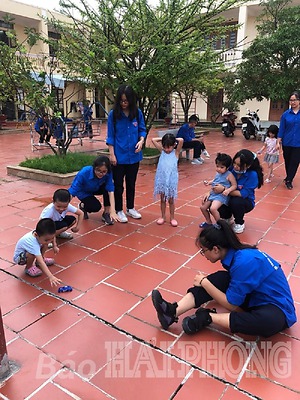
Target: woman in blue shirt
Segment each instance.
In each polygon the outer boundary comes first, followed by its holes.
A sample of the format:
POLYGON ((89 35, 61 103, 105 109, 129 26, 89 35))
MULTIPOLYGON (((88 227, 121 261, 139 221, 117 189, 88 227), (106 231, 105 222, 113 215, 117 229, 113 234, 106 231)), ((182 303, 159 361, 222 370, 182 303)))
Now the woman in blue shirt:
MULTIPOLYGON (((263 185, 263 175, 262 168, 256 154, 247 149, 243 149, 237 152, 233 158, 233 165, 230 169, 237 181, 237 189, 231 192, 228 205, 222 205, 219 209, 220 216, 222 218, 230 220, 233 215, 234 221, 233 229, 235 233, 241 233, 245 230, 244 215, 252 211, 255 206, 255 190, 263 185)), ((226 189, 221 185, 217 185, 212 188, 215 193, 221 193, 226 189)))
POLYGON ((109 147, 110 159, 112 166, 115 189, 115 201, 116 211, 120 222, 124 223, 128 222, 127 216, 137 219, 141 219, 141 214, 134 208, 135 194, 135 188, 139 164, 142 159, 142 149, 146 135, 146 129, 143 115, 137 106, 135 94, 131 86, 121 85, 117 92, 114 106, 108 115, 107 130, 107 138, 106 143, 109 147), (126 216, 123 210, 124 178, 126 186, 126 216))
POLYGON ((297 92, 293 92, 291 95, 289 100, 290 104, 290 108, 281 115, 280 124, 277 142, 277 149, 280 149, 280 145, 282 145, 284 162, 285 164, 286 176, 284 180, 287 189, 292 190, 294 185, 292 183, 297 171, 300 161, 300 94, 297 92))
POLYGON ((177 322, 180 315, 194 308, 198 309, 195 314, 184 318, 182 324, 185 333, 192 334, 200 331, 209 324, 214 323, 228 329, 233 333, 238 333, 268 337, 273 335, 293 325, 296 321, 295 307, 289 285, 279 263, 265 253, 253 246, 241 243, 226 221, 220 220, 216 224, 202 230, 195 242, 200 250, 200 254, 212 263, 220 261, 224 269, 208 275, 199 272, 195 277, 193 285, 182 299, 174 303, 170 303, 164 300, 158 290, 152 291, 152 300, 162 327, 166 330, 172 323, 177 322), (220 306, 228 311, 217 314, 215 309, 211 310, 199 306, 211 300, 215 300, 220 306))
POLYGON ((96 158, 92 166, 83 167, 76 175, 69 189, 70 194, 77 197, 80 200, 79 207, 84 213, 84 219, 88 219, 88 213, 97 212, 102 208, 100 201, 94 196, 99 195, 103 195, 104 207, 104 211, 102 215, 102 221, 108 225, 112 225, 114 220, 119 221, 115 211, 114 192, 114 185, 112 177, 111 165, 107 156, 101 156, 96 158))

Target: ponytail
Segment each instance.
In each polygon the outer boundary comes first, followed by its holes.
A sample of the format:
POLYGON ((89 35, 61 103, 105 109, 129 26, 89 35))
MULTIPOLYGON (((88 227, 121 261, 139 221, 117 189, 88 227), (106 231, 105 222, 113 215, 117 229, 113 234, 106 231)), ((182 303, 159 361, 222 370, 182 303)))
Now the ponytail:
POLYGON ((257 173, 258 179, 258 189, 262 186, 264 181, 263 176, 263 170, 260 164, 260 162, 255 153, 247 149, 243 149, 238 152, 237 152, 233 158, 233 162, 235 159, 240 158, 240 167, 243 169, 247 168, 248 171, 254 171, 257 173))
POLYGON ((256 245, 250 245, 243 243, 241 243, 237 236, 233 231, 230 225, 224 220, 220 219, 217 223, 206 228, 202 230, 196 239, 196 245, 198 248, 203 247, 212 250, 215 245, 220 248, 227 249, 232 248, 237 250, 248 249, 256 249, 256 245))

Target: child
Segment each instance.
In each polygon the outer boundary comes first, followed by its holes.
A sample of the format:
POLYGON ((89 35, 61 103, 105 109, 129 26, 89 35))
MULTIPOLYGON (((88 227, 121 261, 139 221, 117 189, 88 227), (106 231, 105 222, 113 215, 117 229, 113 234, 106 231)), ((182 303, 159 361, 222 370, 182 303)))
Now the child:
MULTIPOLYGON (((42 218, 37 224, 35 230, 27 233, 17 242, 14 254, 13 261, 20 265, 25 265, 25 273, 32 277, 38 277, 44 272, 50 280, 51 286, 61 284, 61 280, 55 277, 49 270, 48 266, 55 264, 53 258, 44 258, 44 254, 48 247, 48 244, 52 242, 55 236, 56 229, 55 228, 55 224, 53 220, 49 218, 42 218), (34 266, 35 259, 36 261, 34 266)), ((57 252, 54 248, 54 252, 57 253, 57 252)))
POLYGON ((183 145, 183 139, 181 138, 176 139, 174 135, 170 134, 166 134, 161 138, 153 138, 152 141, 154 145, 161 153, 158 164, 155 179, 154 192, 154 196, 160 195, 161 218, 156 221, 158 225, 164 224, 166 217, 166 200, 169 204, 170 216, 170 222, 173 227, 177 227, 178 223, 174 217, 175 207, 174 200, 177 196, 178 176, 178 168, 177 168, 179 156, 183 145))
POLYGON ((279 129, 276 125, 270 125, 270 126, 267 131, 267 136, 264 143, 263 147, 256 153, 261 155, 263 151, 266 150, 266 153, 264 157, 264 161, 268 163, 268 173, 267 177, 265 181, 266 183, 270 183, 273 176, 273 167, 275 163, 278 163, 279 159, 279 151, 277 147, 276 149, 277 137, 279 129))
MULTIPOLYGON (((70 204, 71 199, 71 195, 68 190, 64 189, 59 189, 54 192, 53 198, 53 202, 46 207, 45 207, 40 216, 40 218, 51 218, 55 222, 56 232, 56 236, 60 238, 67 239, 72 239, 73 235, 66 231, 71 228, 72 232, 78 232, 83 219, 84 214, 83 211, 77 208, 70 204), (71 215, 67 215, 66 216, 67 212, 72 213, 78 216, 77 220, 76 217, 71 215)), ((56 246, 56 241, 54 237, 54 246, 56 246)))
POLYGON ((204 181, 204 185, 212 185, 212 187, 216 185, 223 185, 224 189, 222 193, 217 194, 212 190, 208 198, 203 203, 200 207, 200 209, 204 216, 206 221, 200 224, 200 228, 205 228, 212 224, 211 215, 214 217, 215 221, 217 221, 221 218, 218 210, 223 203, 227 205, 228 201, 228 196, 230 192, 234 191, 237 187, 237 183, 235 178, 232 173, 228 170, 232 163, 232 158, 228 155, 224 153, 218 153, 215 161, 217 174, 215 176, 214 180, 210 181, 204 181))

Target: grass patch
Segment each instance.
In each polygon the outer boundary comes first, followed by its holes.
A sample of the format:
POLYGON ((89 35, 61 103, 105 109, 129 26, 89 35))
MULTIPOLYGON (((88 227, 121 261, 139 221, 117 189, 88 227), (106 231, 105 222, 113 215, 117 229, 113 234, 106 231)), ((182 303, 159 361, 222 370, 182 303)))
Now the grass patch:
POLYGON ((143 155, 144 157, 155 156, 160 155, 160 151, 159 150, 155 148, 146 147, 141 151, 143 151, 143 155))
POLYGON ((80 170, 83 166, 91 165, 97 156, 83 153, 67 153, 65 156, 47 155, 39 158, 27 159, 19 164, 20 166, 35 169, 51 172, 63 174, 75 172, 80 170))

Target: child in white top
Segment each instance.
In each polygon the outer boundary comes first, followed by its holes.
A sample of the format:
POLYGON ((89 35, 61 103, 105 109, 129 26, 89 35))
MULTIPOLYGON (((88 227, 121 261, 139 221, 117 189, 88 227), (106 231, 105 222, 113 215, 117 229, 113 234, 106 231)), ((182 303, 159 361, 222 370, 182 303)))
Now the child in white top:
POLYGON ((50 280, 51 286, 61 284, 61 280, 55 277, 50 271, 48 267, 49 266, 54 264, 54 258, 44 258, 45 252, 48 248, 49 243, 52 243, 55 236, 55 224, 53 220, 49 218, 45 218, 40 220, 39 220, 34 231, 29 232, 19 239, 16 245, 13 258, 14 262, 20 265, 25 265, 25 273, 32 277, 38 277, 44 272, 50 280), (34 261, 36 262, 34 266, 34 261))
POLYGON ((177 138, 177 140, 173 134, 166 134, 161 138, 153 138, 152 141, 154 145, 161 153, 158 164, 155 178, 154 191, 154 196, 160 195, 161 218, 156 221, 158 225, 164 224, 166 219, 166 202, 168 201, 169 205, 171 226, 175 227, 179 224, 174 217, 175 207, 175 203, 174 201, 177 196, 178 178, 178 160, 183 144, 183 138, 177 138))
MULTIPOLYGON (((72 232, 78 232, 82 223, 84 214, 83 211, 70 204, 71 199, 71 195, 67 189, 59 189, 54 192, 53 197, 53 202, 46 206, 42 212, 39 218, 51 218, 55 222, 56 230, 56 236, 60 238, 67 239, 72 239, 73 235, 66 231, 71 228, 72 232), (75 214, 78 218, 72 215, 67 215, 67 213, 75 214)), ((54 246, 56 246, 56 241, 54 238, 54 246)))
POLYGON ((279 159, 279 151, 276 147, 277 137, 279 129, 276 125, 270 125, 270 126, 267 131, 267 136, 264 143, 263 147, 256 153, 261 155, 263 151, 266 150, 265 156, 264 157, 264 161, 268 163, 268 172, 267 177, 265 181, 266 183, 270 183, 271 182, 271 178, 274 176, 273 172, 273 168, 275 163, 278 163, 279 159))

